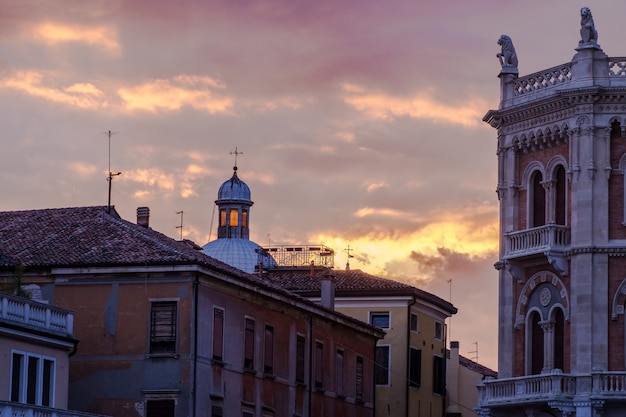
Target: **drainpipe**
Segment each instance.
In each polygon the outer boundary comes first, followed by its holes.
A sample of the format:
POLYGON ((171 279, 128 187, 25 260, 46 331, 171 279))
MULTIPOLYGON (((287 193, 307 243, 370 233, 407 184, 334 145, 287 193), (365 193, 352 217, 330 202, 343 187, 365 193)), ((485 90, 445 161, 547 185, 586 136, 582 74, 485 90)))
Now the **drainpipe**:
POLYGON ((313 383, 312 379, 313 375, 313 371, 312 367, 313 361, 312 362, 313 350, 313 317, 314 316, 310 315, 309 320, 309 374, 308 389, 309 393, 308 410, 308 416, 306 417, 311 417, 312 409, 313 391, 312 387, 313 383))
POLYGON ((193 364, 192 405, 192 416, 196 417, 197 393, 197 371, 198 361, 197 357, 198 341, 198 298, 199 300, 198 291, 199 293, 198 277, 196 276, 193 283, 194 311, 193 340, 193 364))
POLYGON ((407 365, 406 370, 406 378, 404 379, 408 382, 405 385, 405 411, 406 417, 410 417, 409 409, 410 399, 410 386, 409 382, 410 374, 410 341, 411 331, 410 327, 411 313, 411 307, 417 303, 414 297, 413 297, 412 301, 408 304, 407 309, 407 330, 406 361, 407 365))

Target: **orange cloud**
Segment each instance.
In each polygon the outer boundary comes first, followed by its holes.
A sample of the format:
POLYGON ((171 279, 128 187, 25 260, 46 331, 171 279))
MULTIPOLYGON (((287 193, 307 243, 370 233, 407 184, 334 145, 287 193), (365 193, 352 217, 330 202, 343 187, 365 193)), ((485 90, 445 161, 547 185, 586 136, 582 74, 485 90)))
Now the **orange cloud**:
POLYGON ((427 119, 437 122, 442 122, 462 125, 468 127, 475 127, 481 124, 484 108, 488 108, 488 103, 477 100, 470 102, 465 102, 461 105, 457 106, 441 103, 427 93, 419 94, 411 98, 397 97, 382 93, 368 92, 363 88, 352 85, 344 85, 344 101, 359 111, 377 119, 390 120, 396 117, 405 116, 420 119, 427 119))
POLYGON ((84 27, 67 25, 56 23, 42 23, 35 26, 32 31, 34 38, 48 44, 54 45, 64 43, 82 43, 97 46, 111 53, 118 53, 121 48, 117 38, 117 33, 112 25, 106 26, 84 27))
POLYGON ((79 83, 63 88, 54 88, 43 85, 43 74, 35 71, 18 71, 4 78, 0 79, 0 88, 10 88, 18 90, 35 97, 39 97, 52 102, 61 103, 85 109, 92 109, 104 106, 107 102, 101 102, 98 98, 103 94, 101 90, 89 83, 79 83))
POLYGON ((186 105, 198 110, 203 110, 213 114, 230 114, 235 101, 232 98, 220 95, 213 90, 225 88, 215 80, 210 77, 180 75, 170 79, 159 79, 150 81, 138 86, 121 88, 117 92, 122 99, 126 110, 141 110, 153 112, 178 110, 186 105))

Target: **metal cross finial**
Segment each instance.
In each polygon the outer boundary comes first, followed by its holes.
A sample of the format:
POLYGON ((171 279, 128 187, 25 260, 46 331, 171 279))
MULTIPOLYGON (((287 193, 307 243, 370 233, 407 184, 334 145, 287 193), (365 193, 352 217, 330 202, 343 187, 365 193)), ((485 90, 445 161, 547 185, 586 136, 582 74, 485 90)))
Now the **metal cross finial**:
POLYGON ((230 153, 231 155, 235 155, 235 167, 237 167, 237 156, 241 154, 243 154, 243 152, 239 152, 237 146, 236 147, 234 153, 232 150, 230 153))

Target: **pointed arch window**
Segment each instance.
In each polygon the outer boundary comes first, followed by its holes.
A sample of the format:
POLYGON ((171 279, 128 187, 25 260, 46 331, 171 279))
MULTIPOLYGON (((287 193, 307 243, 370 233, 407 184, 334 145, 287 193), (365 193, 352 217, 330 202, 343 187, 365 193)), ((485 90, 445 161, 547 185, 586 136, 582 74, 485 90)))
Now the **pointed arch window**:
POLYGON ((527 356, 529 360, 528 373, 532 375, 540 374, 543 367, 544 357, 544 337, 540 322, 541 318, 539 312, 533 311, 529 318, 529 341, 527 351, 527 356))
POLYGON ((533 173, 531 179, 530 190, 531 192, 529 209, 530 207, 530 227, 536 227, 544 225, 546 221, 545 210, 546 200, 544 187, 542 183, 543 179, 541 172, 537 171, 533 173))
POLYGON ((560 164, 556 169, 554 177, 555 179, 555 223, 559 225, 566 225, 566 175, 564 167, 560 164))

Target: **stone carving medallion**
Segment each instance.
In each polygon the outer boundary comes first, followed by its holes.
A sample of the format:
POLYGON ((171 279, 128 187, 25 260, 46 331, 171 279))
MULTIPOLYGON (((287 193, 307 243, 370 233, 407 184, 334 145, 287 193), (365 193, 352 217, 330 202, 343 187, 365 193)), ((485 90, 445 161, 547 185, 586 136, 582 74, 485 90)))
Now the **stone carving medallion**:
POLYGON ((548 288, 544 287, 540 292, 539 296, 539 300, 542 306, 546 307, 550 302, 551 300, 551 292, 548 288))

